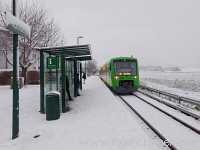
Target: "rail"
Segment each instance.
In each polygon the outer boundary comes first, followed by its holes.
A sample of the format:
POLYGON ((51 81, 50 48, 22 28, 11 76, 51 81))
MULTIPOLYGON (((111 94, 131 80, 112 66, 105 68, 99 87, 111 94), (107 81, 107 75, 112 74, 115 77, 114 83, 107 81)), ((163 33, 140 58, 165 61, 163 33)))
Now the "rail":
POLYGON ((178 101, 178 103, 184 102, 187 103, 194 105, 196 105, 199 109, 200 107, 200 99, 199 101, 194 99, 189 98, 174 94, 164 91, 163 91, 149 87, 148 86, 140 85, 140 88, 148 91, 156 93, 160 96, 162 95, 165 96, 170 97, 168 98, 173 99, 177 101, 178 101))
POLYGON ((170 150, 177 150, 177 148, 172 144, 170 143, 172 142, 168 141, 168 139, 160 132, 147 120, 130 104, 125 100, 122 96, 118 95, 119 98, 133 111, 146 125, 157 135, 170 150))

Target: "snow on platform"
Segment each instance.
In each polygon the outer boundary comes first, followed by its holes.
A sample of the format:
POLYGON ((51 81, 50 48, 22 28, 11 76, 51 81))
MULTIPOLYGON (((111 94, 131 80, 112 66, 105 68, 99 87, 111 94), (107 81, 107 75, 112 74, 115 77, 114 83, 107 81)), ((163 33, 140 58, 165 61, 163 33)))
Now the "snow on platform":
POLYGON ((18 139, 11 141, 11 119, 12 111, 11 107, 12 95, 12 91, 7 87, 0 87, 0 100, 2 104, 0 106, 0 134, 1 132, 0 141, 0 150, 41 150, 45 149, 52 150, 59 149, 80 150, 148 150, 158 150, 167 149, 162 146, 160 141, 153 139, 151 135, 145 130, 138 118, 113 95, 105 86, 98 77, 91 77, 87 79, 87 84, 83 86, 83 90, 80 96, 70 103, 71 111, 64 114, 62 114, 60 119, 55 121, 45 121, 45 115, 39 114, 39 86, 28 86, 20 90, 20 135, 18 139), (32 138, 36 135, 40 136, 37 138, 32 138))

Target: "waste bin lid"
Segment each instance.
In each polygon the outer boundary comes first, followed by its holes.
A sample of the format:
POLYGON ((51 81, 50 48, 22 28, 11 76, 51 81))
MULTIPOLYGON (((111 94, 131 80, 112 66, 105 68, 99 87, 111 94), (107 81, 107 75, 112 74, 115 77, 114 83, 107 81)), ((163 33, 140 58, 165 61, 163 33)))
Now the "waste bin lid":
POLYGON ((61 95, 60 92, 56 91, 50 91, 46 94, 49 95, 55 95, 55 94, 60 96, 61 95))

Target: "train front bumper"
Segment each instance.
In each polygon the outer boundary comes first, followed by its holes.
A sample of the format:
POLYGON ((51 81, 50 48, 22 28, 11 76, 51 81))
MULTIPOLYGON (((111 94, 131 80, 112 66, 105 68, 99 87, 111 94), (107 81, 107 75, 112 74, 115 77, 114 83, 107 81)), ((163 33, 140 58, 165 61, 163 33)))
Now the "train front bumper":
POLYGON ((118 93, 123 93, 121 94, 125 93, 123 94, 130 93, 131 93, 135 91, 134 88, 134 80, 119 80, 117 86, 115 88, 115 92, 118 93))

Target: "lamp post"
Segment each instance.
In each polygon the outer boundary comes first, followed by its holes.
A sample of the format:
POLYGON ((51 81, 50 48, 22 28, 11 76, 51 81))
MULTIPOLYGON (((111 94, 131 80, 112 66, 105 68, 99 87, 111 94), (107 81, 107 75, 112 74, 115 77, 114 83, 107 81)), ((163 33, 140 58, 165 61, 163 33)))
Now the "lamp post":
MULTIPOLYGON (((84 38, 84 36, 79 36, 75 39, 77 40, 77 45, 79 45, 79 39, 84 38)), ((85 62, 85 74, 86 72, 86 60, 85 62)))
MULTIPOLYGON (((18 137, 19 131, 19 95, 18 78, 18 62, 19 64, 17 57, 18 59, 18 50, 17 52, 18 44, 18 34, 13 34, 13 84, 12 82, 13 86, 13 111, 12 128, 12 139, 14 139, 18 137)), ((13 0, 12 2, 12 6, 13 16, 16 16, 16 0, 13 0)))
MULTIPOLYGON (((80 68, 81 66, 80 64, 79 69, 79 73, 78 71, 77 60, 74 60, 74 64, 75 78, 74 79, 79 81, 77 82, 76 80, 75 83, 76 83, 75 88, 75 97, 78 96, 80 96, 78 89, 80 89, 78 88, 82 89, 82 71, 81 73, 82 69, 80 68)), ((76 41, 77 47, 79 45, 79 41, 81 38, 85 38, 82 36, 78 36, 76 37, 76 41)))
POLYGON ((79 39, 84 38, 83 36, 78 36, 76 39, 77 43, 75 44, 79 45, 79 39))
POLYGON ((19 66, 19 62, 18 43, 18 34, 22 36, 24 36, 28 38, 30 37, 31 30, 30 26, 22 21, 16 17, 16 10, 17 0, 12 0, 12 14, 8 13, 10 12, 5 12, 6 18, 6 28, 13 33, 13 73, 12 71, 13 79, 12 85, 13 89, 13 99, 12 124, 12 139, 14 139, 18 137, 19 133, 19 93, 18 80, 19 74, 18 70, 19 66))

